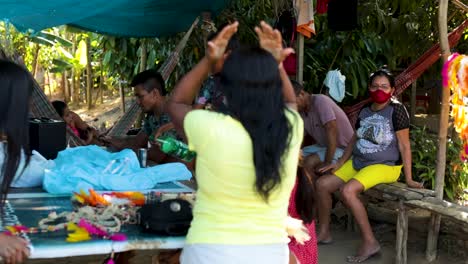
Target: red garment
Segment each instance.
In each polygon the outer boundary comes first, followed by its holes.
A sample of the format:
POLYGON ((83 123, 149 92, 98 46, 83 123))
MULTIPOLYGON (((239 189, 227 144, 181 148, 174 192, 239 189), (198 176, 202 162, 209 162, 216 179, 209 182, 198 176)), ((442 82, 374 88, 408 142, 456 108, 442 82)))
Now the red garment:
POLYGON ((76 136, 80 137, 80 134, 77 128, 73 126, 69 125, 69 126, 73 132, 76 136))
POLYGON ((317 12, 318 14, 322 14, 327 13, 328 9, 328 1, 330 0, 317 0, 317 12))
MULTIPOLYGON (((292 238, 288 245, 290 250, 296 257, 300 264, 318 264, 318 253, 316 236, 315 227, 315 221, 313 221, 306 225, 311 239, 302 245, 296 242, 294 238, 292 238)), ((296 210, 295 199, 297 185, 297 179, 291 194, 288 211, 289 215, 294 218, 301 219, 296 210)))

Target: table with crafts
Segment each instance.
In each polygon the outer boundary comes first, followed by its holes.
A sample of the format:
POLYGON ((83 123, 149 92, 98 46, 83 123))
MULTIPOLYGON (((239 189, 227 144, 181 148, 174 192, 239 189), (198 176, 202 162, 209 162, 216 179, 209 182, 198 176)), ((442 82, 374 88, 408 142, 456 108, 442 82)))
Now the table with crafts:
MULTIPOLYGON (((108 254, 113 251, 120 252, 135 250, 164 249, 173 249, 182 248, 184 243, 185 237, 165 237, 143 232, 138 225, 123 225, 120 232, 127 236, 126 241, 116 241, 101 239, 95 239, 84 241, 71 243, 66 241, 67 235, 67 231, 63 230, 52 232, 24 233, 21 235, 31 242, 31 258, 35 259, 56 258, 74 256, 108 254)), ((71 195, 52 195, 45 192, 41 189, 25 189, 23 190, 14 190, 8 196, 3 215, 3 221, 1 226, 7 226, 22 225, 28 227, 37 226, 40 219, 47 217, 49 213, 54 211, 58 213, 65 211, 72 211, 71 195)), ((193 190, 180 182, 159 183, 151 190, 143 191, 145 194, 158 192, 163 193, 182 193, 193 192, 193 190)))

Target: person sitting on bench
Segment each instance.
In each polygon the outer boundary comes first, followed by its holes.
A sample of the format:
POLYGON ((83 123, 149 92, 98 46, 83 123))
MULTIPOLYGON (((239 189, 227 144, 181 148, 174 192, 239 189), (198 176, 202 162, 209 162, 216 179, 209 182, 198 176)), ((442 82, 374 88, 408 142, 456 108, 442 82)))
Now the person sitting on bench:
POLYGON ((380 251, 380 246, 373 233, 370 225, 365 207, 359 198, 360 193, 380 183, 391 183, 397 181, 403 168, 407 185, 413 188, 421 188, 422 184, 412 180, 411 164, 412 162, 409 135, 410 122, 408 113, 401 103, 391 98, 396 89, 393 75, 387 69, 381 69, 370 75, 368 87, 372 103, 366 106, 360 111, 356 125, 356 131, 342 157, 335 163, 320 169, 324 171, 332 170, 332 174, 321 177, 316 181, 317 189, 319 217, 319 231, 317 239, 319 243, 326 244, 332 242, 329 225, 332 202, 332 193, 340 189, 343 202, 353 213, 360 230, 363 242, 356 255, 347 257, 347 262, 362 262, 380 251))

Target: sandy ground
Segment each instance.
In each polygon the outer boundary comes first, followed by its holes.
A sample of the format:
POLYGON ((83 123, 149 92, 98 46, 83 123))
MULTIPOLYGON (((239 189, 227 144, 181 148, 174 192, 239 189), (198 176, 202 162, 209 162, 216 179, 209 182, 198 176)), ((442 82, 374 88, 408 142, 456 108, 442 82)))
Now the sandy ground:
MULTIPOLYGON (((79 114, 82 119, 90 125, 96 128, 101 130, 105 130, 104 127, 108 128, 112 126, 123 114, 121 110, 121 105, 120 98, 119 97, 115 98, 105 98, 103 104, 99 104, 90 110, 88 110, 86 106, 70 106, 71 110, 79 114)), ((126 98, 126 110, 130 107, 133 98, 126 98)))

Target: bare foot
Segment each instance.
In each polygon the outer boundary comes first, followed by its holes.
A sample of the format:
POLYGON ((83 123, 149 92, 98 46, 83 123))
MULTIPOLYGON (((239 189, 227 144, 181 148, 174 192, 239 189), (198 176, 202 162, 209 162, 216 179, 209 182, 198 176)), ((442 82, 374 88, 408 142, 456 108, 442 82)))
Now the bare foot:
POLYGON ((354 256, 348 256, 347 258, 347 262, 358 263, 364 262, 365 261, 369 258, 376 254, 380 251, 380 246, 378 242, 374 241, 369 243, 364 242, 358 251, 358 254, 354 256))
POLYGON ((331 244, 333 241, 332 237, 329 231, 325 232, 319 232, 317 236, 317 243, 320 244, 331 244))

